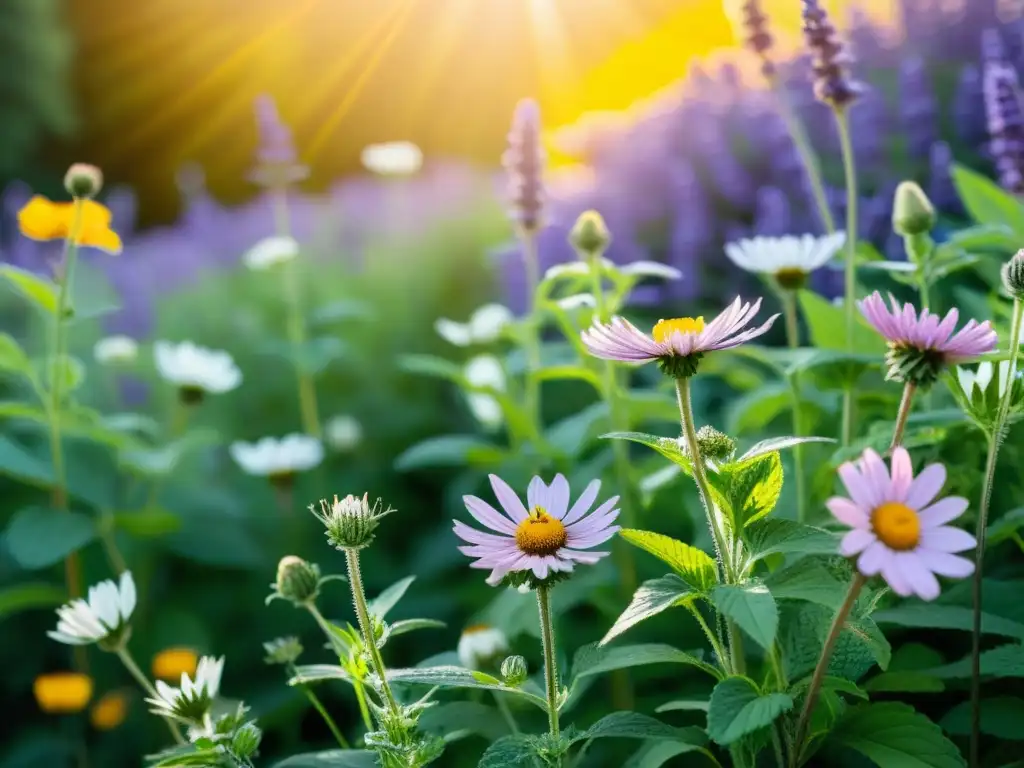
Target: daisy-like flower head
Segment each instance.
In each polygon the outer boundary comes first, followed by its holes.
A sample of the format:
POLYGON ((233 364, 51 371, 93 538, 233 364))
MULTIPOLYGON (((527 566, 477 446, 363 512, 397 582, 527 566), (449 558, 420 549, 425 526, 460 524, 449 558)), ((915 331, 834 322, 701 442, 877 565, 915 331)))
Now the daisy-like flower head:
POLYGON ((292 481, 297 473, 311 470, 320 464, 324 457, 324 449, 321 441, 311 436, 295 433, 281 438, 265 437, 254 443, 238 441, 231 444, 229 450, 232 457, 244 472, 251 475, 268 477, 275 485, 288 486, 292 481))
POLYGON ((963 579, 973 573, 974 565, 969 559, 953 554, 975 548, 975 538, 961 529, 946 525, 966 511, 968 501, 961 497, 937 498, 946 479, 946 470, 942 464, 929 464, 915 479, 909 453, 900 446, 893 451, 890 470, 877 452, 867 449, 857 463, 846 462, 837 471, 850 497, 833 497, 826 502, 828 509, 839 521, 853 529, 842 538, 840 550, 844 556, 857 558, 857 568, 865 576, 881 575, 894 592, 902 596, 916 595, 925 600, 933 600, 941 593, 936 575, 963 579))
POLYGON ((592 327, 582 332, 582 341, 592 355, 600 358, 631 363, 642 363, 657 361, 664 373, 675 378, 685 378, 694 375, 701 358, 708 352, 736 347, 767 332, 779 315, 775 314, 759 327, 751 329, 745 328, 760 309, 761 300, 746 304, 738 297, 733 303, 709 323, 705 324, 703 317, 659 320, 649 337, 622 317, 614 317, 608 325, 595 321, 592 327))
POLYGON ((224 662, 224 657, 217 658, 204 656, 199 661, 194 678, 182 673, 179 687, 171 686, 159 679, 155 683, 157 698, 147 698, 146 702, 152 706, 151 711, 155 714, 171 718, 186 724, 202 724, 219 692, 224 662))
POLYGON ((286 236, 273 236, 261 240, 244 254, 242 260, 244 265, 248 268, 255 271, 261 271, 270 269, 278 264, 290 261, 299 255, 299 246, 294 238, 286 236))
POLYGON ((725 253, 733 263, 749 272, 770 276, 785 290, 798 290, 804 286, 809 275, 830 261, 842 248, 846 239, 845 231, 818 237, 808 234, 802 236, 766 237, 757 237, 726 244, 725 253))
POLYGON ((925 309, 919 315, 911 303, 901 305, 890 295, 891 309, 887 306, 880 293, 876 291, 858 303, 863 315, 886 340, 889 348, 886 358, 888 367, 887 378, 901 382, 910 381, 921 387, 931 386, 945 366, 958 364, 995 350, 998 339, 988 320, 980 323, 972 319, 959 331, 954 332, 960 314, 954 307, 943 318, 925 309))
POLYGON ((136 604, 136 589, 131 573, 127 570, 121 574, 119 583, 107 579, 89 588, 87 599, 75 599, 57 609, 58 621, 56 630, 46 633, 54 640, 71 645, 87 645, 98 642, 104 649, 114 649, 126 640, 129 629, 128 623, 136 604))
POLYGON ((121 364, 133 362, 138 357, 138 344, 135 339, 125 335, 113 335, 100 339, 94 346, 94 356, 97 362, 104 364, 121 364))
POLYGON ((465 629, 460 637, 457 648, 457 652, 461 666, 473 670, 487 670, 496 668, 509 649, 508 639, 500 629, 486 625, 473 625, 465 629))
POLYGON ((165 381, 178 386, 183 403, 195 403, 201 401, 206 393, 220 394, 236 388, 241 383, 242 375, 228 352, 211 350, 187 341, 177 344, 159 340, 154 347, 155 360, 158 373, 165 381))
POLYGON ((484 532, 454 520, 454 532, 470 545, 458 547, 462 553, 475 559, 470 567, 491 570, 486 583, 494 586, 506 579, 511 586, 536 585, 569 576, 576 563, 593 564, 609 553, 585 551, 610 539, 620 528, 612 523, 618 516, 618 496, 612 497, 588 515, 600 489, 600 481, 593 480, 570 508, 570 488, 565 477, 558 473, 549 486, 539 477, 534 477, 528 486, 526 507, 512 489, 496 475, 490 475, 490 482, 504 514, 475 496, 465 496, 463 500, 469 513, 490 532, 484 532))
POLYGON ((475 310, 466 323, 461 323, 445 318, 439 318, 435 323, 435 330, 440 336, 453 345, 463 347, 478 344, 489 344, 498 339, 505 327, 515 319, 508 307, 495 303, 488 303, 475 310))

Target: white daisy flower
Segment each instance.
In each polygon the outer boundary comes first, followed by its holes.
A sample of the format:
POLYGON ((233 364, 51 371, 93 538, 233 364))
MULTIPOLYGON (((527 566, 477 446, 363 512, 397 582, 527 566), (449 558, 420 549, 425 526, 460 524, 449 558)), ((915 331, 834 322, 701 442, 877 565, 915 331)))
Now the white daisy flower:
POLYGON ((311 470, 320 464, 325 456, 322 441, 310 436, 296 433, 281 438, 265 437, 254 443, 239 441, 232 443, 229 448, 231 456, 244 472, 251 475, 268 477, 276 481, 288 481, 297 473, 311 470))
MULTIPOLYGON (((682 278, 682 272, 672 266, 649 260, 639 260, 625 265, 619 266, 607 258, 601 257, 600 263, 603 270, 616 271, 623 275, 641 278, 651 277, 672 280, 682 278)), ((554 265, 545 271, 545 279, 555 279, 567 277, 577 277, 589 275, 591 263, 581 260, 554 265)))
MULTIPOLYGON (((968 397, 972 397, 975 387, 982 393, 989 388, 995 372, 995 367, 992 362, 985 361, 978 364, 977 369, 973 371, 967 368, 961 367, 956 367, 956 374, 959 382, 964 392, 968 397)), ((998 382, 996 392, 1000 398, 1005 394, 1009 381, 1009 372, 1010 362, 1006 360, 998 363, 998 382)), ((1015 378, 1024 378, 1024 371, 1016 370, 1015 378)))
POLYGON ((89 588, 87 599, 75 599, 57 609, 58 621, 56 630, 47 632, 48 636, 59 642, 71 645, 84 645, 98 643, 114 645, 121 640, 136 604, 136 588, 130 571, 124 571, 117 585, 113 580, 106 580, 89 588))
MULTIPOLYGON (((500 392, 505 392, 506 378, 504 370, 497 358, 491 355, 481 355, 471 359, 464 368, 464 376, 471 387, 488 387, 500 392)), ((469 407, 475 418, 484 426, 492 429, 498 427, 503 422, 503 412, 499 403, 492 395, 482 392, 467 392, 466 396, 469 407)))
POLYGON ((472 670, 484 670, 496 667, 509 650, 509 643, 504 633, 499 629, 485 625, 475 625, 466 628, 460 637, 457 648, 457 652, 460 663, 463 667, 472 670))
POLYGON ((155 683, 157 698, 148 698, 144 700, 152 706, 151 712, 158 715, 171 718, 189 725, 203 725, 213 703, 219 693, 224 661, 224 657, 216 658, 205 656, 199 659, 194 679, 190 678, 187 673, 182 673, 179 687, 174 687, 160 680, 155 683))
POLYGON ((350 451, 360 444, 363 434, 361 423, 354 417, 346 414, 341 414, 331 418, 325 425, 324 430, 327 444, 335 450, 342 452, 350 451))
POLYGON ((653 261, 645 260, 640 260, 625 265, 619 268, 619 272, 625 275, 640 277, 650 277, 671 280, 681 279, 683 275, 681 271, 668 265, 653 261))
POLYGON ((95 343, 93 352, 95 360, 102 364, 122 364, 134 361, 138 355, 138 344, 136 340, 126 335, 113 335, 101 339, 95 343))
POLYGON ((515 319, 512 312, 502 304, 490 303, 482 306, 473 312, 467 323, 461 323, 445 318, 439 318, 435 323, 435 330, 440 336, 453 345, 463 347, 475 344, 488 344, 498 339, 505 327, 515 319))
POLYGON ((808 234, 802 236, 766 237, 759 237, 726 244, 725 253, 733 263, 749 272, 772 276, 783 288, 796 289, 803 286, 809 274, 829 262, 844 246, 846 239, 845 231, 818 237, 808 234))
POLYGON ((587 293, 581 293, 572 295, 556 300, 556 304, 562 309, 566 311, 571 311, 585 307, 592 308, 596 307, 596 301, 594 295, 587 293))
POLYGON ((244 254, 242 260, 245 266, 255 271, 266 270, 278 264, 292 260, 299 255, 299 245, 294 238, 286 236, 274 236, 265 238, 259 242, 244 254))
POLYGON ((375 174, 386 176, 405 176, 414 174, 421 169, 423 161, 423 154, 419 147, 408 141, 395 141, 370 145, 363 149, 361 156, 361 162, 366 169, 375 174))
POLYGON ((206 393, 220 394, 235 389, 242 382, 242 375, 228 352, 211 350, 187 341, 177 344, 159 340, 154 347, 155 360, 158 373, 164 380, 178 386, 185 402, 197 402, 206 393))

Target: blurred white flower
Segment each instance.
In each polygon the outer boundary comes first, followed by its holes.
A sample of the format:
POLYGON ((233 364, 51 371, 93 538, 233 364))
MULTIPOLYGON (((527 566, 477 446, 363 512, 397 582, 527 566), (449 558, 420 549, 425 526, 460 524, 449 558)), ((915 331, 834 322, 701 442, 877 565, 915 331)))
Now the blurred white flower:
POLYGON ((593 295, 588 293, 580 293, 561 298, 556 301, 557 305, 563 310, 570 311, 585 307, 593 308, 596 307, 596 301, 593 295))
POLYGON ((224 351, 216 351, 205 348, 188 341, 177 344, 159 340, 154 347, 155 360, 158 373, 165 380, 192 394, 200 396, 204 393, 223 393, 238 387, 242 380, 242 375, 229 354, 224 351))
POLYGON ((362 439, 363 432, 361 424, 355 417, 345 414, 340 414, 331 418, 325 425, 325 435, 327 444, 332 448, 338 451, 349 451, 358 446, 362 439))
POLYGON ((47 632, 49 637, 59 642, 71 645, 86 645, 109 640, 115 642, 120 639, 136 605, 136 589, 131 573, 124 571, 117 585, 113 580, 105 580, 89 588, 87 599, 75 599, 57 609, 58 621, 56 630, 47 632))
POLYGON ((662 278, 668 280, 682 279, 682 271, 668 265, 653 261, 645 260, 640 260, 625 265, 619 268, 619 272, 626 275, 641 277, 649 277, 662 278))
POLYGON ((365 168, 375 174, 389 176, 412 175, 419 171, 423 162, 423 154, 419 147, 410 142, 402 141, 396 141, 369 145, 362 150, 361 161, 365 168))
MULTIPOLYGON (((662 263, 648 260, 640 260, 619 266, 607 258, 602 257, 600 261, 603 270, 617 271, 621 274, 640 278, 649 277, 668 279, 680 279, 683 275, 678 269, 662 263)), ((554 265, 545 271, 544 279, 554 279, 568 277, 587 276, 591 270, 589 262, 582 260, 578 260, 554 265)))
POLYGON ((230 445, 229 450, 232 457, 245 473, 252 475, 271 477, 288 477, 296 473, 311 470, 323 461, 324 451, 322 443, 316 438, 300 434, 291 434, 279 439, 272 437, 265 437, 254 443, 236 441, 230 445))
POLYGON ((495 666, 507 653, 509 649, 509 643, 504 633, 499 629, 485 625, 475 625, 465 629, 460 637, 457 648, 457 652, 461 666, 473 670, 480 670, 495 666))
POLYGON ((294 238, 286 236, 272 236, 260 241, 243 255, 242 260, 246 267, 253 270, 266 270, 278 264, 293 260, 299 254, 299 246, 294 238))
MULTIPOLYGON (((505 392, 506 378, 504 370, 498 359, 491 355, 481 355, 470 359, 464 368, 464 376, 471 387, 488 387, 500 392, 505 392)), ((491 395, 483 392, 467 392, 466 396, 468 405, 475 418, 486 427, 495 428, 503 422, 503 414, 500 403, 491 395)))
POLYGON ((788 236, 777 238, 759 237, 726 244, 725 253, 733 263, 749 272, 774 276, 784 288, 801 287, 809 274, 829 262, 842 248, 846 240, 845 232, 837 232, 820 237, 807 234, 800 237, 788 236))
POLYGON ((482 306, 473 312, 467 323, 461 323, 445 318, 439 318, 435 323, 435 330, 443 339, 456 346, 464 347, 474 344, 487 344, 496 340, 506 326, 514 320, 512 312, 505 306, 495 303, 490 303, 482 306))
MULTIPOLYGON (((572 276, 586 276, 589 272, 589 266, 587 262, 580 260, 553 265, 545 271, 544 279, 546 280, 572 276)), ((612 264, 607 259, 603 259, 608 265, 612 264)))
MULTIPOLYGON (((981 391, 987 390, 993 378, 995 367, 992 362, 985 361, 978 364, 976 371, 961 367, 956 367, 956 374, 963 391, 968 397, 972 396, 975 386, 981 391)), ((998 375, 997 394, 1001 397, 1005 394, 1009 380, 1009 360, 998 363, 998 375)), ((1024 372, 1017 370, 1014 378, 1024 378, 1024 372)))
POLYGON ((172 718, 187 724, 201 726, 219 692, 225 657, 217 658, 205 656, 199 660, 194 679, 190 678, 187 673, 182 673, 180 686, 174 687, 160 680, 155 683, 157 698, 144 699, 153 707, 151 711, 155 714, 172 718))
POLYGON ((138 355, 138 344, 136 340, 126 335, 113 335, 100 339, 94 346, 94 357, 96 361, 103 364, 120 363, 126 363, 134 361, 138 355))

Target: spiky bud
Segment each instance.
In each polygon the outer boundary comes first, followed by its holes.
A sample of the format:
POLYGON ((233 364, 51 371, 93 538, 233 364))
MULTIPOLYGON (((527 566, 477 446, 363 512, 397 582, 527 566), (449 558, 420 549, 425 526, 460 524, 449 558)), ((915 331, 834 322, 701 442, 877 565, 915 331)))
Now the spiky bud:
POLYGON ((250 722, 243 725, 235 731, 231 741, 231 750, 235 755, 244 759, 250 758, 256 754, 262 739, 262 732, 254 723, 250 722))
POLYGON ((731 458, 735 451, 735 441, 727 435, 707 424, 697 431, 697 445, 702 457, 706 460, 717 461, 725 461, 731 458))
POLYGON ((304 605, 313 602, 317 597, 320 579, 319 567, 293 555, 282 557, 278 566, 275 586, 278 594, 282 597, 298 605, 304 605))
POLYGON ((933 205, 919 185, 911 181, 904 181, 899 184, 895 192, 892 219, 893 231, 904 237, 911 237, 928 233, 934 228, 936 221, 936 213, 933 205))
POLYGON ((325 534, 330 544, 340 550, 352 549, 357 550, 369 546, 374 538, 374 533, 383 517, 395 511, 389 507, 384 509, 379 499, 371 506, 368 501, 368 493, 361 498, 350 495, 341 500, 335 495, 332 503, 321 499, 319 513, 311 504, 309 509, 325 526, 325 534))
POLYGON ((525 233, 533 234, 543 226, 544 191, 542 177, 546 157, 541 142, 541 126, 539 105, 529 98, 519 102, 514 111, 512 124, 508 137, 508 148, 503 155, 502 162, 508 175, 509 187, 509 202, 511 214, 518 225, 525 233))
POLYGON ((611 240, 611 236, 601 214, 593 210, 589 210, 582 213, 577 219, 569 235, 569 242, 579 253, 591 256, 599 255, 606 250, 611 240))
POLYGON ((304 650, 298 638, 293 636, 287 636, 263 643, 263 647, 266 652, 265 663, 284 665, 293 664, 300 657, 304 650))
POLYGON ((1024 300, 1024 249, 1020 249, 1001 269, 1003 284, 1007 292, 1015 299, 1024 300))
POLYGON ((519 655, 506 657, 502 662, 500 670, 503 683, 507 686, 512 687, 518 687, 528 678, 528 668, 527 663, 524 657, 519 655))
POLYGON ((817 0, 803 0, 803 33, 806 46, 812 58, 815 98, 838 111, 845 110, 859 98, 863 91, 863 86, 851 78, 848 69, 852 58, 826 13, 817 0))
POLYGON ((91 199, 101 190, 103 183, 103 176, 101 170, 93 165, 81 163, 74 163, 68 170, 65 176, 64 183, 65 188, 72 197, 78 199, 91 199))

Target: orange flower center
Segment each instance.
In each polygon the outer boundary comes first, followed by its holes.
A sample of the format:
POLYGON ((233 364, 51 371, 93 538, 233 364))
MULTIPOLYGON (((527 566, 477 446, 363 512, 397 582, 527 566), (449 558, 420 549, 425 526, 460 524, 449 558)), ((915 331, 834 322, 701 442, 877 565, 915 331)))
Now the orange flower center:
POLYGON ((70 672, 60 672, 41 675, 35 679, 33 686, 34 695, 42 711, 53 714, 63 714, 79 712, 85 708, 92 696, 93 682, 91 678, 83 674, 70 672))
POLYGON ((155 656, 152 663, 152 671, 155 678, 166 680, 178 680, 183 672, 191 677, 195 675, 198 659, 196 652, 188 648, 169 648, 162 651, 155 656))
POLYGON ((549 515, 543 508, 536 506, 530 510, 527 518, 518 524, 516 531, 516 541, 518 549, 526 554, 542 556, 553 555, 567 543, 567 534, 564 525, 558 520, 549 515))
POLYGON ((916 512, 902 503, 894 502, 887 502, 874 509, 871 515, 871 524, 874 532, 880 541, 892 550, 901 551, 913 549, 919 543, 921 531, 920 520, 916 512))
POLYGON ((662 319, 653 327, 652 336, 655 342, 662 343, 666 342, 674 333, 690 333, 694 334, 701 333, 705 327, 704 318, 701 316, 696 318, 685 317, 666 320, 662 319))
POLYGON ((90 714, 90 720, 94 728, 98 730, 110 730, 116 728, 122 724, 126 718, 128 702, 124 693, 115 691, 105 694, 92 708, 90 714))

